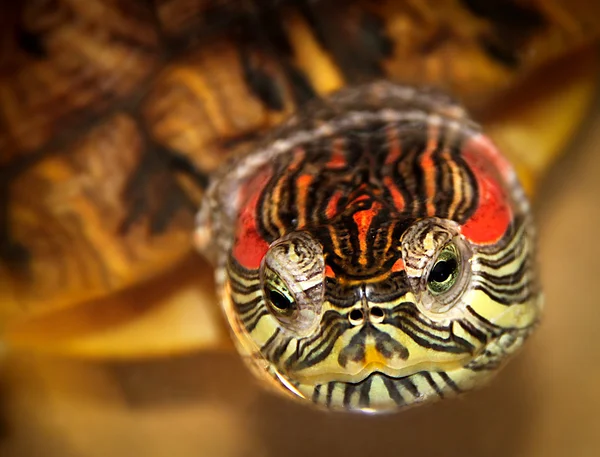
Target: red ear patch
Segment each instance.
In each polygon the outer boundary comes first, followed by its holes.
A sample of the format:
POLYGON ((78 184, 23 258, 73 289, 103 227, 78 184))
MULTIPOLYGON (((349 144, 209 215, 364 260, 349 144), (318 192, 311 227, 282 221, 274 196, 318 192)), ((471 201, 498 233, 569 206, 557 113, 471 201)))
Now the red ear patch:
POLYGON ((471 168, 477 180, 479 191, 479 200, 477 209, 471 217, 462 227, 462 234, 474 243, 481 244, 491 244, 496 242, 503 236, 514 217, 509 188, 509 182, 512 172, 510 165, 488 138, 482 135, 478 135, 467 142, 463 152, 463 157, 471 168))
POLYGON ((259 234, 257 229, 258 203, 261 193, 272 176, 272 170, 266 169, 259 173, 245 184, 240 191, 242 197, 235 238, 232 249, 232 255, 242 266, 248 269, 258 269, 262 260, 268 249, 269 245, 265 239, 259 234))

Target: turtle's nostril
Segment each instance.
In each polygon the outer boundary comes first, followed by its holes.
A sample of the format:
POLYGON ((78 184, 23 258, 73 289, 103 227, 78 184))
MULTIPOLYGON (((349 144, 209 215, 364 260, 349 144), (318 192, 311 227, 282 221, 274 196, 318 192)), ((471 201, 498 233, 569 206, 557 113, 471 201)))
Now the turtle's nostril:
POLYGON ((379 323, 383 321, 385 316, 384 313, 383 309, 379 307, 372 307, 370 310, 370 316, 372 321, 376 323, 379 323))
POLYGON ((355 325, 353 326, 359 325, 363 322, 364 318, 363 312, 359 309, 353 309, 349 314, 349 320, 350 324, 355 325))

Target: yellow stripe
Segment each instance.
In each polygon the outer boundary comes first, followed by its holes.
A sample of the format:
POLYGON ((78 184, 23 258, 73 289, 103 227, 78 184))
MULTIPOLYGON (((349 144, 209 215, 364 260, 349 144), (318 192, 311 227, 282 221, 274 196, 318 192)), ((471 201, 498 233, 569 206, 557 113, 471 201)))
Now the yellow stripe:
POLYGON ((469 303, 475 312, 492 323, 499 326, 509 328, 518 328, 523 329, 528 327, 536 322, 542 304, 540 299, 535 298, 530 301, 520 304, 504 305, 495 301, 482 291, 478 290, 473 290, 464 296, 464 302, 469 303))

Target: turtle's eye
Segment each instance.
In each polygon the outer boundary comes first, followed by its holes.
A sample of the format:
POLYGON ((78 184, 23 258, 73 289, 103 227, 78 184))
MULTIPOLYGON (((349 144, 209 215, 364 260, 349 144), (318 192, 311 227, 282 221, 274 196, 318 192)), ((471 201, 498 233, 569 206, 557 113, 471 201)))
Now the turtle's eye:
POLYGON ((262 262, 260 270, 260 277, 265 305, 271 314, 285 330, 298 334, 308 333, 318 325, 318 318, 321 312, 324 291, 325 267, 322 246, 307 232, 293 232, 283 237, 272 244, 262 262))
POLYGON ((297 308, 295 300, 285 285, 275 282, 270 282, 265 285, 264 291, 269 308, 276 314, 284 316, 291 316, 297 308))
POLYGON ((405 269, 409 281, 420 305, 429 312, 440 314, 445 313, 460 303, 463 295, 470 285, 472 252, 469 243, 460 233, 460 226, 454 221, 437 218, 428 218, 416 222, 407 229, 402 238, 402 252, 405 269))
POLYGON ((447 244, 440 253, 429 273, 427 281, 427 287, 430 293, 437 295, 443 294, 449 291, 456 283, 460 273, 460 256, 455 244, 447 244))
POLYGON ((460 302, 461 297, 469 285, 470 277, 470 269, 469 260, 471 252, 467 243, 460 236, 456 236, 440 247, 437 256, 433 255, 429 263, 430 267, 425 266, 423 288, 425 292, 421 296, 422 303, 431 311, 437 313, 444 313, 452 308, 460 302))

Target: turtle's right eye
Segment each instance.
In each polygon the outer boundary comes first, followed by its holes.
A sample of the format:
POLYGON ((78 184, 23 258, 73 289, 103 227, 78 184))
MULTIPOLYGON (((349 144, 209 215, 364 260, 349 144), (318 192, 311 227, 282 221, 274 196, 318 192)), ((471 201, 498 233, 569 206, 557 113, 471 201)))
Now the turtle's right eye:
POLYGON ((420 220, 411 225, 404 233, 402 239, 402 252, 405 269, 410 283, 419 303, 429 312, 443 315, 460 303, 465 292, 471 285, 471 265, 472 251, 469 243, 460 232, 460 226, 454 221, 432 217, 420 220))
POLYGON ((443 249, 437 258, 433 267, 429 273, 427 284, 428 290, 434 295, 439 295, 449 291, 455 285, 459 275, 460 271, 459 267, 460 263, 460 259, 458 251, 454 244, 450 243, 443 249))

